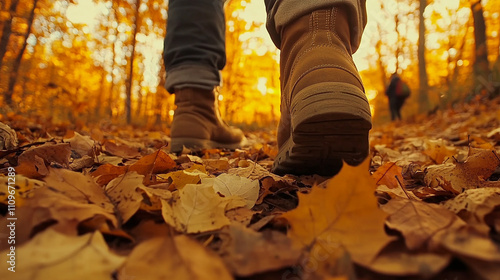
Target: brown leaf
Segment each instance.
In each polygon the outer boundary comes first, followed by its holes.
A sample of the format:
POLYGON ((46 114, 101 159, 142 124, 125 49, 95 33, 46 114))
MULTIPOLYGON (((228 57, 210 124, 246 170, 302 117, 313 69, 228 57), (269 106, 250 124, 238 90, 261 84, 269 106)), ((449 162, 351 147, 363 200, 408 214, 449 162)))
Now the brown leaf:
POLYGON ((405 239, 406 246, 411 250, 416 250, 421 248, 438 232, 448 227, 458 219, 456 215, 441 205, 431 204, 423 202, 406 199, 394 198, 381 208, 389 215, 386 223, 391 228, 401 232, 405 239))
POLYGON ((116 178, 109 182, 105 188, 106 194, 116 207, 121 222, 124 223, 128 221, 140 208, 143 198, 140 188, 144 188, 143 181, 143 176, 138 174, 135 172, 129 172, 116 178))
POLYGON ((451 262, 451 255, 447 254, 440 254, 428 252, 411 252, 406 249, 404 243, 396 242, 390 245, 383 250, 370 265, 370 269, 383 275, 400 276, 419 276, 425 279, 427 279, 435 275, 444 269, 451 262))
POLYGON ((229 227, 225 228, 223 232, 229 235, 230 239, 229 243, 222 254, 223 259, 231 271, 238 276, 244 277, 249 276, 267 271, 278 269, 291 266, 297 263, 302 251, 296 249, 291 246, 291 242, 284 234, 275 231, 271 231, 260 233, 250 229, 238 223, 232 223, 229 227))
POLYGON ((141 156, 139 149, 135 147, 131 147, 127 145, 118 145, 115 143, 111 141, 105 141, 103 144, 103 150, 108 153, 112 155, 118 156, 124 158, 130 159, 131 158, 135 158, 141 156))
POLYGON ((468 190, 454 198, 447 201, 442 205, 454 213, 455 213, 471 226, 481 232, 486 236, 490 233, 490 226, 485 223, 485 216, 493 212, 496 208, 500 206, 500 188, 482 188, 480 189, 472 189, 468 190))
POLYGON ((233 279, 231 275, 219 257, 185 235, 181 235, 174 238, 170 236, 159 237, 150 239, 141 243, 135 247, 118 273, 118 280, 137 279, 160 280, 168 279, 185 280, 196 280, 213 279, 228 280, 233 279))
POLYGON ((88 136, 83 136, 80 134, 76 132, 74 132, 74 136, 71 138, 66 140, 70 145, 72 150, 77 154, 80 156, 89 156, 93 155, 94 150, 95 146, 95 142, 88 136))
POLYGON ((18 146, 18 141, 16 132, 6 124, 0 122, 0 150, 9 150, 13 149, 18 146))

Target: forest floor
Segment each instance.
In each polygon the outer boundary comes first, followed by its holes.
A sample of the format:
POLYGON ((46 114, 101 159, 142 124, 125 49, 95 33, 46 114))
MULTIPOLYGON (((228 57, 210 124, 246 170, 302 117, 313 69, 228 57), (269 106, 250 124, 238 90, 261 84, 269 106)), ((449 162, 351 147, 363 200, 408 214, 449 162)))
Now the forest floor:
POLYGON ((0 169, 4 175, 0 179, 0 279, 121 279, 125 280, 186 279, 487 279, 500 279, 500 99, 461 105, 453 109, 373 128, 370 138, 371 156, 358 167, 345 166, 333 179, 317 176, 276 176, 269 171, 277 151, 274 131, 248 132, 249 147, 234 151, 208 150, 201 153, 169 154, 169 133, 111 126, 87 127, 74 131, 71 127, 38 123, 18 115, 4 116, 0 130, 0 169))

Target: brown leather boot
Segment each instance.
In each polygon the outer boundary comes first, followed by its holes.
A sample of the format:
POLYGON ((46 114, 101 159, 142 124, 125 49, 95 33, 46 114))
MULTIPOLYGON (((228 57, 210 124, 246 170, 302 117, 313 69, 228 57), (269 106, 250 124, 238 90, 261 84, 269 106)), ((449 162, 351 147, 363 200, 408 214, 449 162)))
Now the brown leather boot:
POLYGON ((175 90, 175 103, 177 107, 174 116, 171 129, 171 145, 170 150, 174 153, 180 153, 184 147, 195 151, 205 149, 219 148, 234 149, 241 147, 242 143, 245 138, 241 130, 236 128, 230 127, 222 121, 218 107, 216 97, 214 91, 192 88, 184 88, 179 90, 175 90))
POLYGON ((339 6, 330 9, 316 11, 293 22, 282 29, 281 60, 281 118, 278 130, 278 141, 279 151, 273 166, 273 172, 280 174, 318 174, 328 176, 336 174, 342 166, 342 160, 351 165, 357 165, 367 157, 369 151, 368 134, 371 127, 371 117, 369 104, 365 96, 362 82, 352 59, 352 51, 350 41, 350 31, 346 8, 339 6))

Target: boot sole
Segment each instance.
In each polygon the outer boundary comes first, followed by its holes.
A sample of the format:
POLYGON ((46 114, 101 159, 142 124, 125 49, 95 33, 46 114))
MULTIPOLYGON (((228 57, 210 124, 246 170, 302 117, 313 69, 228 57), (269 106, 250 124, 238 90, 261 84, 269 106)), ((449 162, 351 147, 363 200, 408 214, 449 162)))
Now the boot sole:
POLYGON ((294 97, 291 105, 292 125, 290 137, 280 149, 273 165, 272 171, 278 175, 290 174, 301 175, 316 174, 326 176, 332 176, 338 173, 342 167, 344 161, 350 165, 358 165, 368 156, 369 150, 368 134, 371 127, 371 117, 369 104, 364 93, 358 88, 352 85, 344 83, 322 83, 305 88, 294 97))
POLYGON ((204 139, 192 138, 172 138, 170 145, 170 152, 179 154, 183 151, 184 147, 192 151, 200 151, 206 149, 226 149, 233 150, 237 149, 241 147, 243 141, 238 143, 222 143, 204 139))

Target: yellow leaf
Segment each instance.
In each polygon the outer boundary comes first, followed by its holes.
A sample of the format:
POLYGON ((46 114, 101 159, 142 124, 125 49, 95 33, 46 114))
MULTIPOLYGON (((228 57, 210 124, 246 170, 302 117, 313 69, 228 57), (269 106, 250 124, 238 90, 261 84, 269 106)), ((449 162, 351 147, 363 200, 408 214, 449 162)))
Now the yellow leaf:
POLYGON ((303 246, 311 246, 318 242, 328 244, 337 244, 346 248, 356 263, 367 266, 380 251, 384 247, 392 240, 385 232, 384 227, 386 214, 378 208, 377 201, 374 195, 375 183, 368 172, 369 158, 364 163, 357 167, 345 165, 339 174, 330 180, 326 189, 315 188, 308 194, 299 194, 299 204, 297 208, 282 215, 289 221, 291 228, 288 233, 296 245, 303 246))
POLYGON ((143 176, 138 174, 134 172, 129 172, 114 179, 105 187, 105 191, 107 195, 116 207, 119 212, 122 222, 124 223, 130 219, 139 209, 143 199, 142 192, 137 189, 144 188, 143 181, 143 176))
MULTIPOLYGON (((16 256, 15 273, 9 272, 5 266, 0 271, 0 279, 20 279, 43 280, 47 279, 58 280, 62 280, 73 279, 77 280, 94 279, 98 280, 111 279, 113 272, 121 266, 125 258, 114 254, 110 251, 101 233, 97 231, 80 236, 67 236, 59 233, 51 229, 49 229, 35 236, 32 240, 17 248, 15 252, 16 256)), ((6 265, 9 251, 4 251, 0 253, 0 259, 2 263, 6 265)))
POLYGON ((228 280, 233 279, 231 275, 219 257, 195 241, 184 235, 179 235, 174 238, 170 236, 165 236, 153 238, 143 242, 136 246, 129 256, 123 267, 119 270, 118 279, 136 279, 159 280, 167 279, 186 280, 196 280, 209 279, 228 280))
POLYGON ((225 216, 225 212, 231 208, 241 207, 245 205, 243 198, 238 200, 227 198, 223 198, 216 194, 211 183, 203 184, 189 184, 177 192, 173 194, 173 198, 169 200, 162 199, 162 214, 165 222, 174 227, 180 232, 195 233, 216 230, 230 223, 229 219, 225 216))

